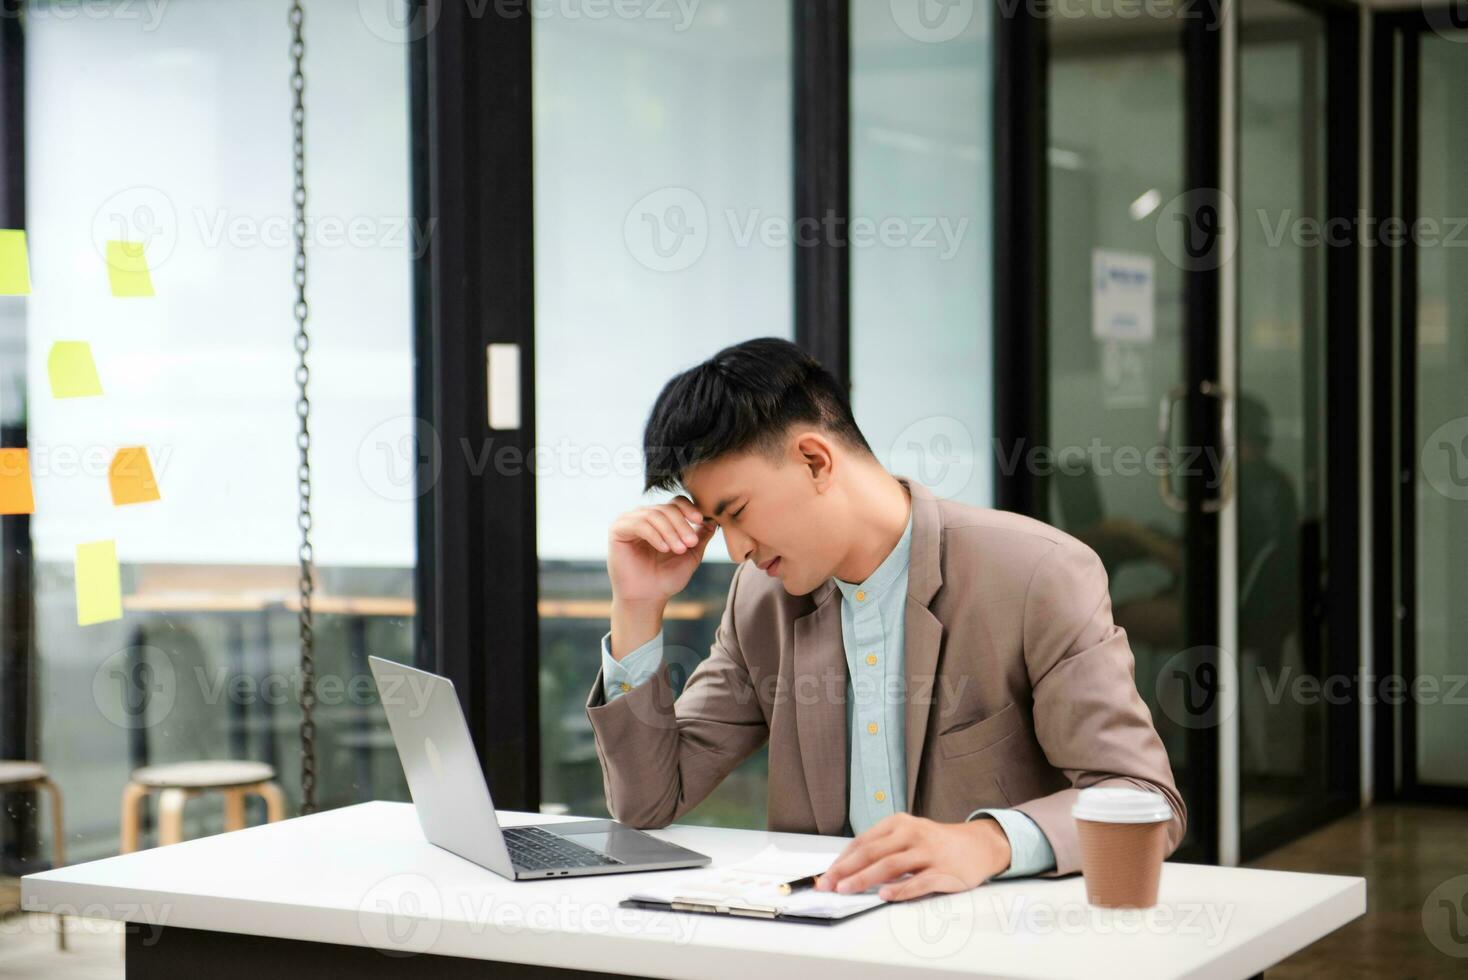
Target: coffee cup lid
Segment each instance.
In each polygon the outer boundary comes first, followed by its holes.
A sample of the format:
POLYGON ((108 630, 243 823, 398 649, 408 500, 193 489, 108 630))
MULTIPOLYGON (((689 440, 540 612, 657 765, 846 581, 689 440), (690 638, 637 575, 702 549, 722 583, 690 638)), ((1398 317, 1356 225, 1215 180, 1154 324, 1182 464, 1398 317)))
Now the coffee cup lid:
POLYGON ((1074 818, 1098 822, 1115 823, 1150 823, 1172 819, 1172 811, 1166 800, 1161 794, 1123 787, 1093 787, 1080 790, 1077 800, 1071 811, 1074 818))

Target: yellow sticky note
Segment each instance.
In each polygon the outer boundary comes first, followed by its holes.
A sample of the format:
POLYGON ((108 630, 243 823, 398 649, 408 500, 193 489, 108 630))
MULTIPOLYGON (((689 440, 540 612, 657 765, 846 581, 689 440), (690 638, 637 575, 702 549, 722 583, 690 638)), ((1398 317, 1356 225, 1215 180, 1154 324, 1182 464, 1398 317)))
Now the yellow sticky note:
POLYGON ((0 229, 0 295, 28 295, 31 291, 28 263, 28 253, 25 230, 15 229, 0 229))
POLYGON ((78 624, 83 626, 120 619, 122 615, 120 575, 114 539, 76 545, 75 586, 78 624))
POLYGON ((108 274, 112 295, 116 297, 150 297, 155 295, 142 243, 119 241, 107 241, 107 253, 108 274))
POLYGON ((89 343, 82 341, 58 341, 52 344, 48 357, 48 372, 53 396, 57 398, 100 396, 102 389, 89 343))
POLYGON ((120 505, 160 500, 160 493, 147 454, 145 447, 127 447, 118 450, 109 467, 109 481, 113 503, 120 505))
POLYGON ((0 449, 0 514, 34 514, 34 502, 28 449, 20 448, 0 449))

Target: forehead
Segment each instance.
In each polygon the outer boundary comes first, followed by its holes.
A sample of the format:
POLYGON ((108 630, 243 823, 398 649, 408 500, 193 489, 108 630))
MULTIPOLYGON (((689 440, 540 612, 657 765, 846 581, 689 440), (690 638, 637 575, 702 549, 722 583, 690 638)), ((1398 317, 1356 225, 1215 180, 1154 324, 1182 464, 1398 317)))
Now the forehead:
POLYGON ((707 516, 722 516, 720 505, 727 507, 753 487, 759 485, 759 475, 773 464, 762 453, 740 453, 723 456, 697 465, 684 475, 682 482, 696 508, 707 516))

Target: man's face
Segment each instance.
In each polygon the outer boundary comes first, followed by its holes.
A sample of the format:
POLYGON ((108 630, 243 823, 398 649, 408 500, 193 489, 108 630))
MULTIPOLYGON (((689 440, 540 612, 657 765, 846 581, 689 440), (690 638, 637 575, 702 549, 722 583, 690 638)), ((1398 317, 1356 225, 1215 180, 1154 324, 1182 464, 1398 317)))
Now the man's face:
POLYGON ((729 556, 736 562, 751 561, 768 569, 791 595, 806 595, 829 579, 845 552, 844 524, 835 513, 837 506, 831 493, 831 459, 818 451, 814 460, 808 452, 812 437, 828 449, 833 444, 821 434, 799 433, 792 436, 778 459, 758 451, 728 455, 697 465, 685 475, 683 483, 698 510, 722 528, 729 556))

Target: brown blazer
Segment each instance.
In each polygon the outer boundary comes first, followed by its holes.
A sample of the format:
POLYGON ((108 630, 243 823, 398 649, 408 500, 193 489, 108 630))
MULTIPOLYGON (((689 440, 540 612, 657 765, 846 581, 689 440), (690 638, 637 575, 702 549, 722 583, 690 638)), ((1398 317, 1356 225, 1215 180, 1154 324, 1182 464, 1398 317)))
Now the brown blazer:
MULTIPOLYGON (((905 622, 907 796, 912 814, 957 823, 979 807, 1013 807, 1035 820, 1054 849, 1057 875, 1079 871, 1080 855, 1071 807, 1079 788, 1106 783, 1159 791, 1175 813, 1169 831, 1169 854, 1181 840, 1187 816, 1163 745, 1134 683, 1134 660, 1123 629, 1113 624, 1106 571, 1092 549, 1054 527, 1014 514, 935 498, 924 486, 899 476, 912 495, 913 525, 905 622)), ((710 655, 693 670, 680 697, 673 699, 665 663, 650 680, 608 704, 599 673, 586 704, 602 765, 608 808, 617 819, 637 827, 662 827, 684 815, 764 742, 769 741, 768 825, 770 830, 835 835, 843 831, 848 803, 845 704, 847 672, 840 622, 840 592, 830 580, 808 596, 790 596, 778 580, 751 572, 747 563, 736 570, 710 655)))

